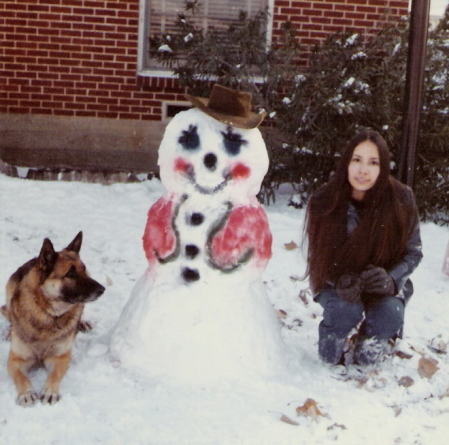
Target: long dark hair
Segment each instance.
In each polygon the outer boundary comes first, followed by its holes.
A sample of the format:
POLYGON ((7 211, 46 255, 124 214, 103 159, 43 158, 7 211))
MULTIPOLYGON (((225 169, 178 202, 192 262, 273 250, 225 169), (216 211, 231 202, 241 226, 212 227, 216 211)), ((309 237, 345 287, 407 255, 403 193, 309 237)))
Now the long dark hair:
POLYGON ((410 235, 418 221, 418 215, 412 192, 405 186, 390 176, 390 155, 386 142, 380 134, 370 129, 363 129, 350 140, 330 181, 315 192, 310 199, 306 214, 305 231, 308 242, 307 258, 308 262, 306 276, 309 275, 312 290, 316 292, 324 287, 327 281, 335 282, 341 274, 348 272, 360 272, 371 264, 389 269, 397 263, 404 253, 410 235), (351 235, 347 235, 347 216, 348 206, 351 199, 352 188, 348 180, 348 167, 353 155, 354 149, 361 143, 368 140, 372 142, 378 147, 380 166, 380 173, 374 186, 366 192, 362 202, 363 210, 360 223, 351 235))

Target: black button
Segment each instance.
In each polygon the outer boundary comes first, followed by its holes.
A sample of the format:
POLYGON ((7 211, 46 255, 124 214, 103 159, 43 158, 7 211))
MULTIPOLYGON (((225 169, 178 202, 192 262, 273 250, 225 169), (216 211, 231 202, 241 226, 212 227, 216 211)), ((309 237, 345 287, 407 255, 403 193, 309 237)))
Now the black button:
POLYGON ((204 220, 204 215, 201 213, 194 213, 191 215, 190 222, 192 225, 197 226, 202 224, 204 220))
POLYGON ((200 275, 197 269, 184 268, 182 271, 182 275, 185 281, 188 282, 192 282, 197 281, 200 279, 200 275))
POLYGON ((199 252, 199 248, 195 245, 186 245, 185 250, 186 256, 191 259, 193 259, 197 256, 199 252))

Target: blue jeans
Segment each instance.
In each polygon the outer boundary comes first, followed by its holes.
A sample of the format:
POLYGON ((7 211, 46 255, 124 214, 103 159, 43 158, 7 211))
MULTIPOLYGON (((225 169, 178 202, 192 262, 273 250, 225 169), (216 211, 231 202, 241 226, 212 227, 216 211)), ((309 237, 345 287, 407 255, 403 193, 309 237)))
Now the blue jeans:
POLYGON ((362 322, 359 332, 359 339, 373 338, 385 342, 399 333, 403 327, 404 319, 404 302, 397 297, 389 296, 381 297, 364 301, 354 304, 349 303, 341 299, 335 289, 329 288, 318 294, 315 298, 323 308, 323 319, 319 326, 319 354, 324 361, 334 364, 338 363, 343 353, 344 343, 348 334, 362 322))

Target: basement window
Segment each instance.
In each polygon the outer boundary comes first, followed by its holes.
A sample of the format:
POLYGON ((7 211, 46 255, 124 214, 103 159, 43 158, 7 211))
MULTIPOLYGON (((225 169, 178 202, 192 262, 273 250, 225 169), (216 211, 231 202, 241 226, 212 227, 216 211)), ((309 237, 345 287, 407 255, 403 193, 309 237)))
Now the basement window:
POLYGON ((168 120, 172 118, 177 114, 182 111, 184 111, 190 109, 193 105, 189 102, 163 102, 162 109, 162 119, 163 121, 168 120))

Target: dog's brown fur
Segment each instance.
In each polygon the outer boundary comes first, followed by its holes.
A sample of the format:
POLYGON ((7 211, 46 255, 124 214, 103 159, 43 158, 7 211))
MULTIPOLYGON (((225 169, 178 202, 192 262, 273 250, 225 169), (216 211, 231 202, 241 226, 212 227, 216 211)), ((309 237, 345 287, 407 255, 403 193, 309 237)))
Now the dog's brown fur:
POLYGON ((77 332, 91 329, 90 323, 80 321, 85 302, 96 300, 105 290, 103 286, 89 277, 79 255, 82 241, 81 231, 66 248, 56 253, 48 237, 44 240, 39 256, 22 265, 10 278, 6 287, 6 305, 1 308, 2 313, 10 322, 11 347, 7 363, 7 369, 17 389, 17 403, 23 406, 31 406, 39 398, 43 403, 54 404, 60 399, 59 385, 68 368, 73 344, 77 332), (35 393, 26 372, 32 368, 42 366, 47 369, 48 375, 44 388, 39 395, 35 393))

